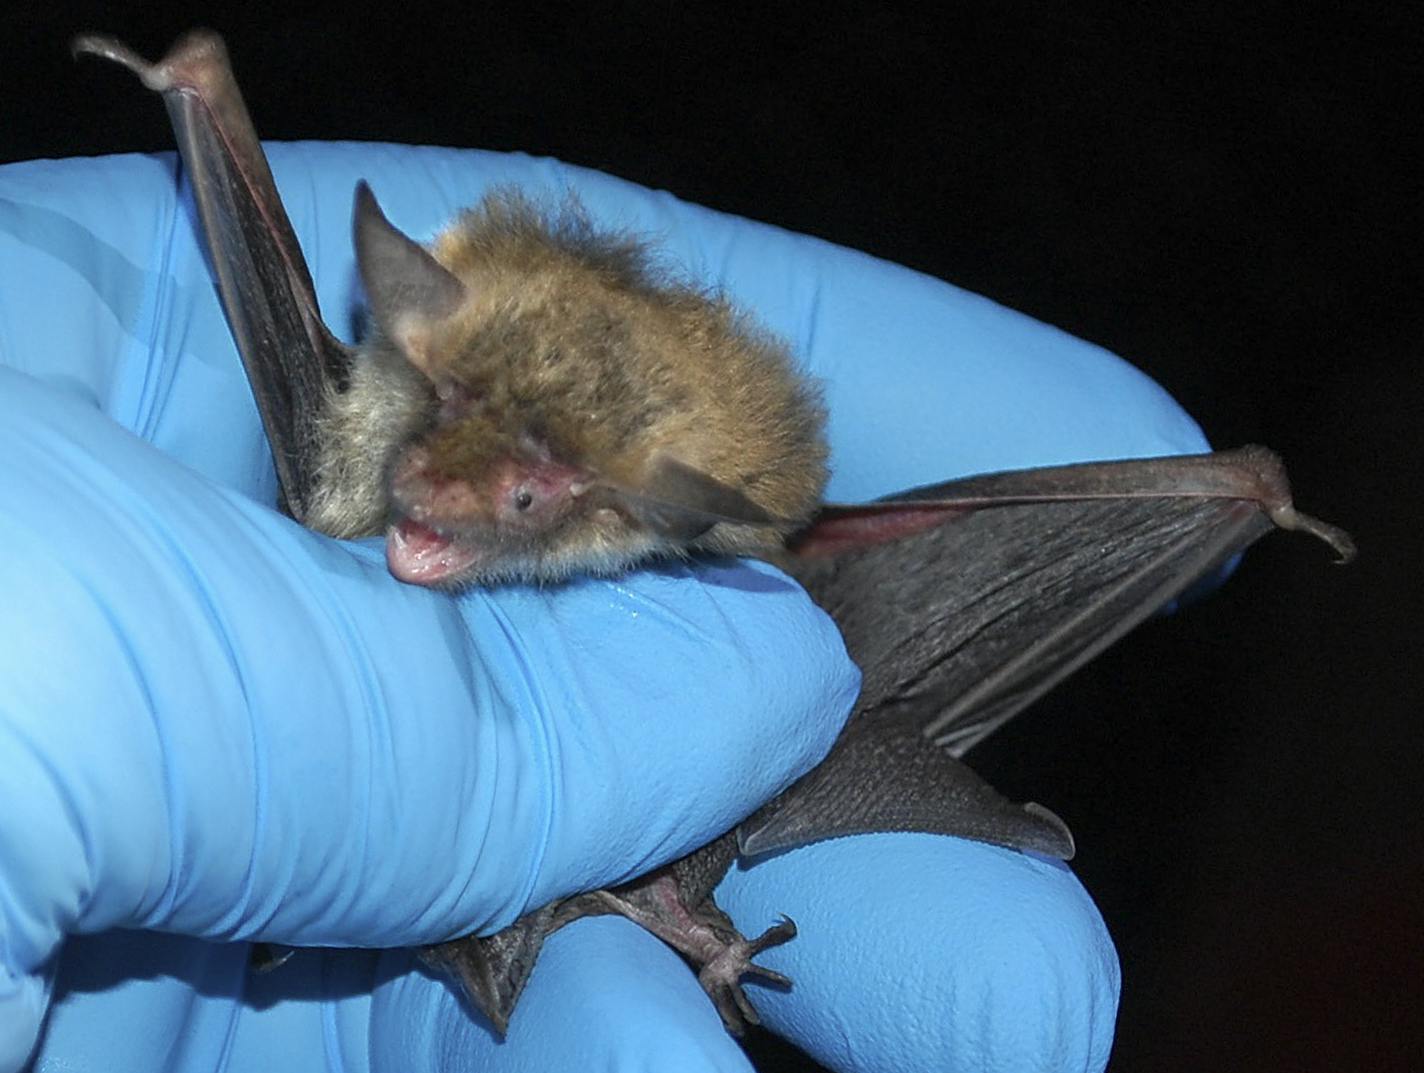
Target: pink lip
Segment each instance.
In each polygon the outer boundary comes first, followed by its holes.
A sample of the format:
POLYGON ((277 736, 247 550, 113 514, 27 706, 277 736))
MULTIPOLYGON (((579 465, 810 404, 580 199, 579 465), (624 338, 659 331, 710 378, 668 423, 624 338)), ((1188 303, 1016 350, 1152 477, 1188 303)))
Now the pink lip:
POLYGON ((423 586, 437 586, 468 569, 475 562, 476 554, 474 550, 461 545, 431 528, 407 518, 389 527, 387 535, 386 554, 389 571, 400 581, 423 586))

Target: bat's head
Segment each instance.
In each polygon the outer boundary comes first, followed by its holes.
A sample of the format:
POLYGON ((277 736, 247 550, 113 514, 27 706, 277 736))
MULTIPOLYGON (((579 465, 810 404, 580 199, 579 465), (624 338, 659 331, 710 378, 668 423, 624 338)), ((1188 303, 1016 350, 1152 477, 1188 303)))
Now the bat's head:
POLYGON ((633 243, 557 232, 525 203, 505 194, 468 213, 427 250, 392 227, 364 184, 358 188, 355 229, 358 262, 380 339, 420 374, 430 391, 429 420, 398 448, 389 466, 388 564, 397 578, 442 587, 620 572, 650 557, 706 550, 756 554, 771 550, 815 508, 826 471, 819 405, 779 352, 742 328, 724 306, 691 291, 659 288, 646 280, 633 243))

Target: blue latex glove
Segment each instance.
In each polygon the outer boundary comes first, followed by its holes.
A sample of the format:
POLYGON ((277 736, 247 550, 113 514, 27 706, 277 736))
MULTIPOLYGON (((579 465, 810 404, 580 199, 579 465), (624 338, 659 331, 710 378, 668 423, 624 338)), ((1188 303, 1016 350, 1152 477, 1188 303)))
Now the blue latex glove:
MULTIPOLYGON (((266 977, 245 972, 245 938, 360 947, 411 944, 502 925, 549 897, 637 872, 706 838, 823 753, 855 686, 827 624, 764 567, 647 570, 621 582, 443 597, 392 583, 373 549, 321 540, 254 504, 275 492, 264 445, 185 207, 174 202, 171 158, 120 157, 0 170, 0 360, 30 376, 1 373, 0 758, 0 1070, 24 1061, 51 985, 54 993, 37 1069, 646 1069, 746 1069, 692 976, 671 952, 619 919, 584 920, 552 937, 503 1045, 403 953, 306 953, 266 977)), ((351 186, 368 177, 396 225, 426 237, 494 180, 558 192, 572 185, 598 220, 659 235, 671 258, 754 309, 826 380, 836 472, 830 495, 851 500, 971 470, 1200 448, 1199 432, 1152 383, 1101 351, 939 283, 847 251, 697 208, 598 174, 517 156, 365 145, 274 146, 273 165, 333 328, 350 336, 357 296, 348 236, 351 186)), ((878 836, 825 843, 728 875, 718 897, 751 934, 788 912, 802 935, 762 959, 796 979, 792 992, 754 991, 768 1023, 838 1069, 1097 1068, 1105 1062, 1116 1001, 1117 962, 1092 903, 1063 866, 955 839, 878 836)))

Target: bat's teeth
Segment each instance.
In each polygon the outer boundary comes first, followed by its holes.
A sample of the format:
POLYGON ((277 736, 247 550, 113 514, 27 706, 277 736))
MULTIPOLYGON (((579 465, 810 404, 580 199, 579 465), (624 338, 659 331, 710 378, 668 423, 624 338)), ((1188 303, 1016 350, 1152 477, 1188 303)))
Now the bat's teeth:
POLYGON ((418 507, 414 507, 406 512, 403 519, 395 524, 394 529, 404 539, 407 532, 406 525, 413 525, 418 530, 445 540, 453 539, 457 534, 457 530, 441 524, 431 518, 429 510, 418 507))
POLYGON ((474 549, 459 544, 433 528, 407 518, 393 525, 388 532, 387 547, 387 564, 392 574, 400 580, 418 585, 435 586, 447 585, 458 579, 474 563, 476 555, 474 549))
POLYGON ((571 483, 568 487, 569 494, 573 497, 578 497, 584 494, 588 490, 590 486, 589 482, 576 481, 571 483))

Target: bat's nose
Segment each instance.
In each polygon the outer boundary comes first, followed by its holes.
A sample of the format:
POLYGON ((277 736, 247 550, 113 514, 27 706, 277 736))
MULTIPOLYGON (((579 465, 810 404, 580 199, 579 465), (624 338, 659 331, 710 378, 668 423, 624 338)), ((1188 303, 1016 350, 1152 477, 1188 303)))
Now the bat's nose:
POLYGON ((480 496, 469 481, 432 472, 430 452, 421 447, 412 447, 403 454, 394 468, 391 480, 392 497, 400 508, 414 520, 439 527, 458 528, 476 521, 481 508, 480 496))

